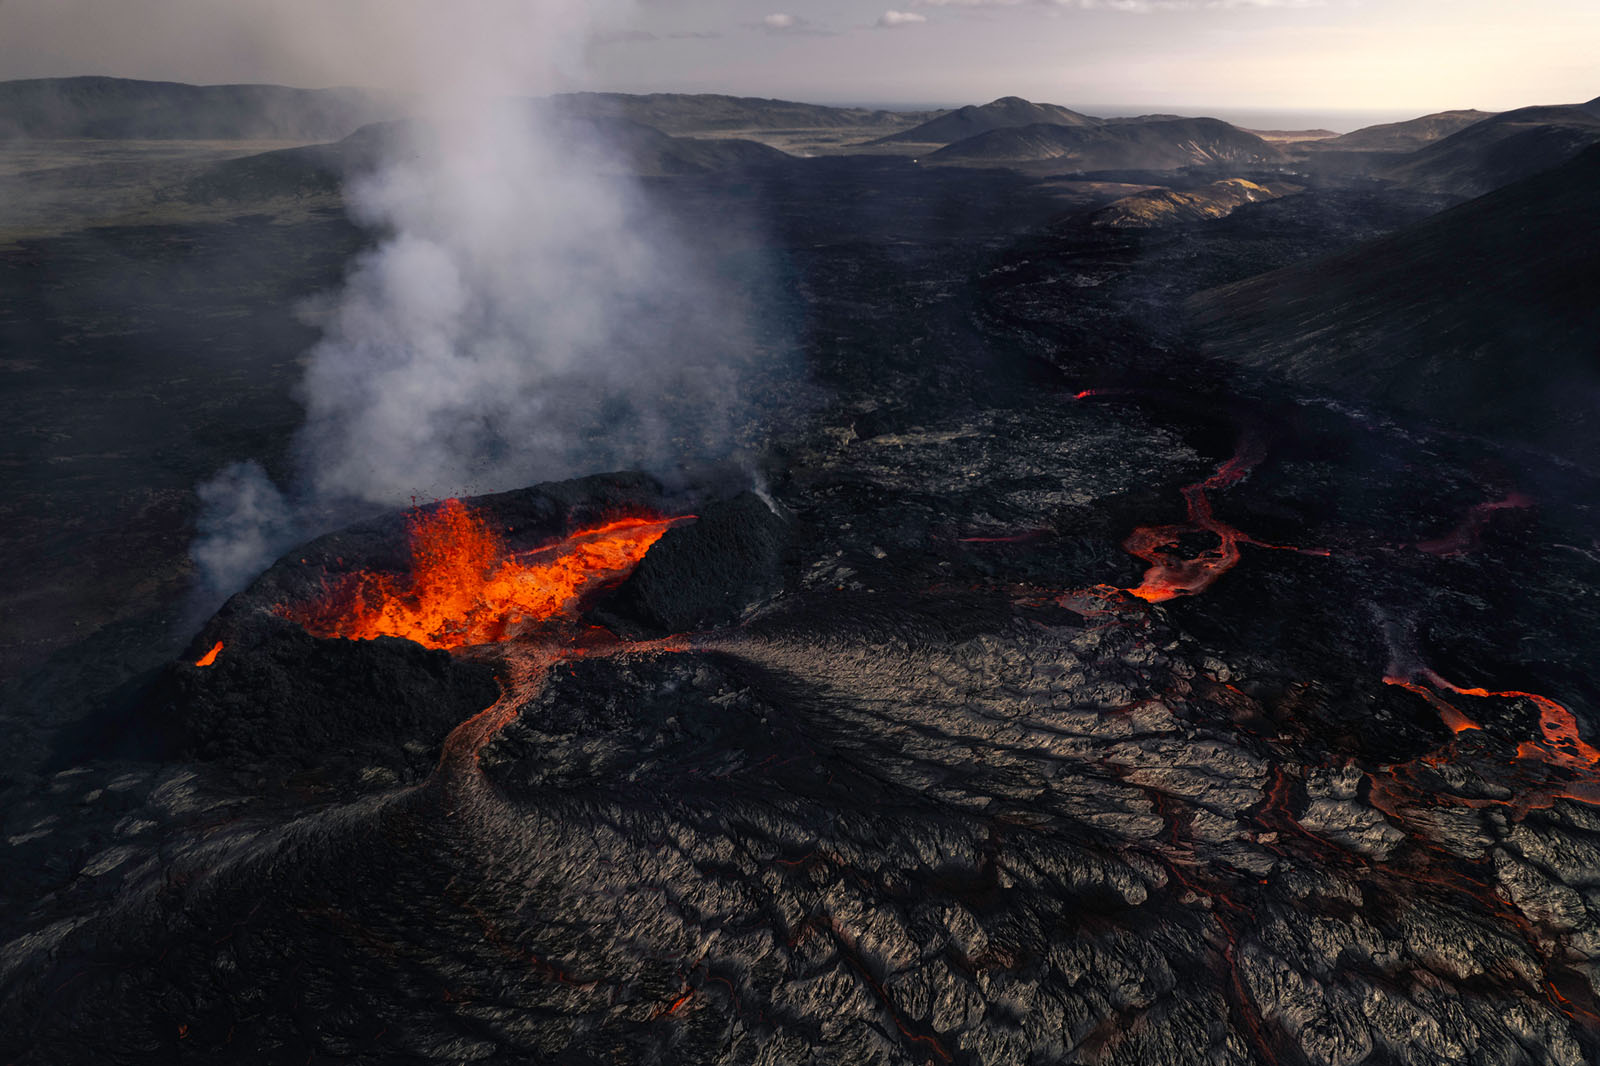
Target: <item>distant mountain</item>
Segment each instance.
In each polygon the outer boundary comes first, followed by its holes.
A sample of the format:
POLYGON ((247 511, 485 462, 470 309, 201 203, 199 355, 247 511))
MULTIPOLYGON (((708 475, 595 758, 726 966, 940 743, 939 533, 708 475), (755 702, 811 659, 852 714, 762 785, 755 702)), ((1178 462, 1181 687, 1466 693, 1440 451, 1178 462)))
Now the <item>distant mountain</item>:
POLYGON ((1576 105, 1576 109, 1581 110, 1589 114, 1600 117, 1600 96, 1583 104, 1576 105))
POLYGON ((564 135, 589 148, 600 147, 590 159, 601 169, 610 169, 618 164, 628 173, 650 177, 676 176, 732 170, 770 165, 792 158, 780 150, 752 140, 673 137, 651 126, 625 119, 596 117, 570 120, 564 135))
POLYGON ((1040 125, 1067 127, 1091 127, 1100 125, 1102 120, 1055 105, 1034 103, 1017 97, 1004 97, 985 105, 965 107, 940 115, 910 129, 878 139, 875 143, 924 143, 949 145, 990 131, 1040 125))
POLYGON ((1037 125, 991 131, 942 148, 929 156, 930 161, 986 165, 1022 164, 1047 161, 1067 170, 1083 171, 1125 169, 1170 170, 1186 166, 1225 163, 1252 165, 1283 160, 1283 152, 1259 137, 1216 119, 1193 118, 1077 127, 1037 125))
POLYGON ((576 93, 553 96, 550 101, 559 111, 576 117, 629 120, 672 134, 745 129, 879 128, 898 124, 909 125, 922 121, 939 112, 902 112, 856 108, 840 108, 778 100, 709 94, 671 94, 576 93))
POLYGON ((185 139, 202 140, 265 139, 327 141, 342 138, 365 124, 398 117, 404 106, 402 97, 354 89, 303 90, 269 85, 231 85, 203 86, 102 77, 76 77, 0 82, 0 140, 21 137, 44 139, 185 139))
POLYGON ((1565 164, 1346 252, 1202 293, 1187 306, 1198 340, 1209 353, 1276 373, 1303 387, 1356 397, 1466 428, 1552 447, 1591 467, 1600 465, 1600 306, 1594 295, 1600 264, 1600 144, 1565 164))
MULTIPOLYGON (((285 198, 297 199, 338 193, 347 180, 372 171, 404 144, 407 134, 403 123, 378 123, 363 128, 338 142, 272 151, 222 162, 168 193, 169 197, 196 202, 246 202, 285 198)), ((750 140, 675 138, 653 128, 624 119, 568 117, 558 121, 554 134, 570 143, 575 164, 599 172, 621 172, 646 177, 680 176, 769 165, 791 159, 784 152, 750 140)))
POLYGON ((1499 114, 1478 122, 1406 156, 1378 172, 1380 176, 1424 191, 1443 192, 1467 197, 1479 195, 1563 163, 1600 139, 1600 117, 1574 107, 1531 107, 1499 114))
POLYGON ((1432 114, 1409 120, 1365 127, 1346 134, 1317 141, 1314 146, 1318 149, 1336 149, 1398 151, 1414 151, 1486 119, 1493 117, 1495 113, 1472 110, 1456 110, 1432 114))
POLYGON ((1275 184, 1263 185, 1240 178, 1230 178, 1194 190, 1150 189, 1122 198, 1092 212, 1085 219, 1090 226, 1124 229, 1141 229, 1223 217, 1245 204, 1270 200, 1302 190, 1298 186, 1275 184))

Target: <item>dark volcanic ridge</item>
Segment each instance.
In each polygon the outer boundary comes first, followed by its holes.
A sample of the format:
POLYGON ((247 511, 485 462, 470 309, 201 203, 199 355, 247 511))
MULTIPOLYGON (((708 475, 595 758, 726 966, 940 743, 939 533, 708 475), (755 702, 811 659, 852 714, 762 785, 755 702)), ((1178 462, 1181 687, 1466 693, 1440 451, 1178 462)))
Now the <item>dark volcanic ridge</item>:
POLYGON ((13 138, 63 139, 70 138, 168 140, 285 140, 326 141, 340 138, 369 123, 398 118, 409 104, 396 94, 346 88, 307 90, 271 85, 228 85, 206 86, 105 77, 73 77, 0 82, 0 142, 13 138))
MULTIPOLYGON (((165 194, 171 198, 200 203, 267 201, 279 197, 298 198, 336 195, 351 180, 370 173, 405 151, 406 140, 417 128, 405 123, 386 123, 364 127, 336 143, 282 149, 218 163, 165 194)), ((568 165, 598 174, 626 174, 639 177, 671 177, 771 166, 791 158, 783 151, 751 140, 676 137, 626 118, 561 116, 550 126, 555 140, 569 147, 568 165)))
POLYGON ((1600 140, 1600 117, 1575 107, 1530 107, 1494 115, 1434 142, 1378 171, 1381 177, 1417 188, 1469 197, 1480 195, 1559 165, 1600 140))
POLYGON ((550 99, 558 110, 576 117, 622 119, 651 126, 670 134, 725 130, 769 129, 773 130, 835 128, 843 130, 918 124, 938 112, 894 111, 859 108, 842 108, 771 99, 739 97, 716 94, 683 94, 671 93, 637 94, 587 92, 559 95, 550 99))
POLYGON ((1263 369, 1297 386, 1359 399, 1498 438, 1510 438, 1553 449, 1590 468, 1600 450, 1600 308, 1594 282, 1600 271, 1600 148, 1593 145, 1572 161, 1352 250, 1198 295, 1188 305, 1194 328, 1205 350, 1225 360, 1263 369))
POLYGON ((1216 119, 1176 119, 1112 124, 1081 128, 1044 124, 994 130, 944 147, 927 157, 930 162, 988 165, 1047 164, 1058 171, 1163 170, 1218 164, 1251 166, 1284 160, 1283 151, 1256 136, 1216 119))
POLYGON ((1298 146, 1317 150, 1334 149, 1349 149, 1395 151, 1413 151, 1491 117, 1494 113, 1468 109, 1441 112, 1399 122, 1380 124, 1359 129, 1346 134, 1323 139, 1298 146))

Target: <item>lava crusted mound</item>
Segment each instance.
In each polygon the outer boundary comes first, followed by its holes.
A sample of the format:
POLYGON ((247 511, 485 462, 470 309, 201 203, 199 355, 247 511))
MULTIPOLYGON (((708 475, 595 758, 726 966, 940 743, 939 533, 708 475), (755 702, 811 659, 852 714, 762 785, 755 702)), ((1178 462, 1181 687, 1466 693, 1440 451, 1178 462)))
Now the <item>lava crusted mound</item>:
POLYGON ((490 666, 455 659, 446 653, 387 636, 368 641, 318 640, 287 621, 261 629, 249 643, 222 650, 207 665, 180 663, 172 666, 141 709, 139 727, 155 736, 131 738, 156 740, 162 755, 256 769, 312 771, 337 778, 339 768, 389 781, 420 778, 431 768, 449 731, 497 699, 498 691, 490 666))
POLYGON ((667 531, 596 617, 659 635, 728 624, 746 611, 782 588, 781 558, 787 538, 787 522, 756 494, 745 492, 733 499, 709 505, 695 522, 667 531))

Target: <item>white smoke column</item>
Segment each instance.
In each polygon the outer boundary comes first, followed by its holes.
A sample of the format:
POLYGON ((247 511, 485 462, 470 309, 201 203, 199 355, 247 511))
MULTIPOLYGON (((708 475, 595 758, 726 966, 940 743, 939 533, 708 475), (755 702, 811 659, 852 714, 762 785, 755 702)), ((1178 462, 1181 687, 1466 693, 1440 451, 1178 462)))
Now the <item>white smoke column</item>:
MULTIPOLYGON (((580 55, 593 5, 544 2, 452 5, 469 26, 456 30, 458 68, 433 70, 424 121, 395 131, 384 166, 351 188, 348 199, 359 221, 391 235, 355 269, 323 343, 313 352, 304 394, 309 419, 299 451, 313 495, 395 503, 410 497, 493 490, 576 472, 583 462, 582 434, 607 438, 600 412, 617 397, 638 398, 655 362, 636 346, 633 326, 657 309, 684 272, 668 242, 658 240, 621 169, 574 125, 511 97, 530 83, 528 41, 551 83, 560 59, 580 55)), ((653 443, 649 425, 615 427, 643 447, 653 443)), ((589 460, 624 461, 610 442, 589 460)), ((423 18, 418 29, 438 30, 435 19, 423 18)))
MULTIPOLYGON (((397 2, 380 28, 389 46, 415 54, 426 113, 382 137, 382 164, 345 190, 354 217, 384 237, 353 268, 321 341, 311 353, 303 390, 307 418, 296 452, 301 482, 293 489, 304 535, 343 503, 401 505, 409 499, 505 490, 542 480, 625 467, 665 470, 725 434, 739 362, 751 351, 743 310, 664 221, 650 213, 623 155, 594 136, 593 128, 529 103, 528 93, 555 88, 566 64, 580 57, 601 5, 554 0, 475 0, 453 5, 397 2)), ((282 551, 288 536, 257 541, 282 551)))

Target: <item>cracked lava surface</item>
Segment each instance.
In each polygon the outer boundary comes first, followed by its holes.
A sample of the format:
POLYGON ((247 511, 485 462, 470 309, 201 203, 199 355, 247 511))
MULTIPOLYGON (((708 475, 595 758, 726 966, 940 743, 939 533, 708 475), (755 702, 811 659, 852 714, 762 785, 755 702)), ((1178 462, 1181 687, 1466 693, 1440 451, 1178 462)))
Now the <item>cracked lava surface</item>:
POLYGON ((809 473, 786 486, 782 588, 725 623, 656 638, 600 628, 574 567, 612 585, 672 527, 695 557, 698 521, 634 520, 622 526, 624 558, 591 550, 619 527, 575 521, 573 537, 530 530, 531 547, 490 535, 506 505, 448 503, 372 537, 336 533, 284 562, 215 621, 176 676, 167 707, 211 729, 184 770, 67 773, 56 787, 106 796, 123 824, 160 825, 160 846, 99 840, 85 867, 117 872, 115 892, 91 875, 36 904, 37 924, 7 947, 5 1027, 29 1035, 21 1062, 115 1046, 114 1061, 166 1059, 194 1050, 236 1061, 354 1058, 585 1062, 1586 1063, 1596 1053, 1600 773, 1577 713, 1553 695, 1448 682, 1424 660, 1449 637, 1408 594, 1451 566, 1502 566, 1494 518, 1440 508, 1435 528, 1471 528, 1474 544, 1444 557, 1380 524, 1317 529, 1318 555, 1254 549, 1248 512, 1274 527, 1273 450, 1260 441, 1187 482, 1172 472, 1206 463, 1138 408, 1057 400, 914 432, 808 445, 809 473), (1412 618, 1386 628, 1367 610, 1307 659, 1260 640, 1243 657, 1218 644, 1214 627, 1264 597, 1340 602, 1344 581, 1381 564, 1401 594, 1374 609, 1412 618), (360 712, 390 740, 340 764, 314 730, 322 717, 352 713, 310 663, 318 655, 401 699, 427 674, 455 720, 389 720, 383 707, 360 712), (1151 480, 1164 482, 1183 519, 1119 534, 1072 519, 1151 480), (372 637, 375 617, 413 634, 441 573, 477 591, 425 625, 437 652, 372 637), (303 730, 281 709, 237 724, 273 733, 267 749, 228 740, 240 701, 307 703, 303 730), (328 574, 378 537, 408 568, 328 574), (500 698, 471 705, 448 678, 491 674, 500 698), (275 691, 251 665, 275 656, 296 685, 275 691), (1205 605, 1229 590, 1242 597, 1191 620, 1161 604, 1205 605), (974 484, 962 463, 983 461, 994 476, 974 484), (543 595, 525 574, 536 565, 555 583, 543 595))

